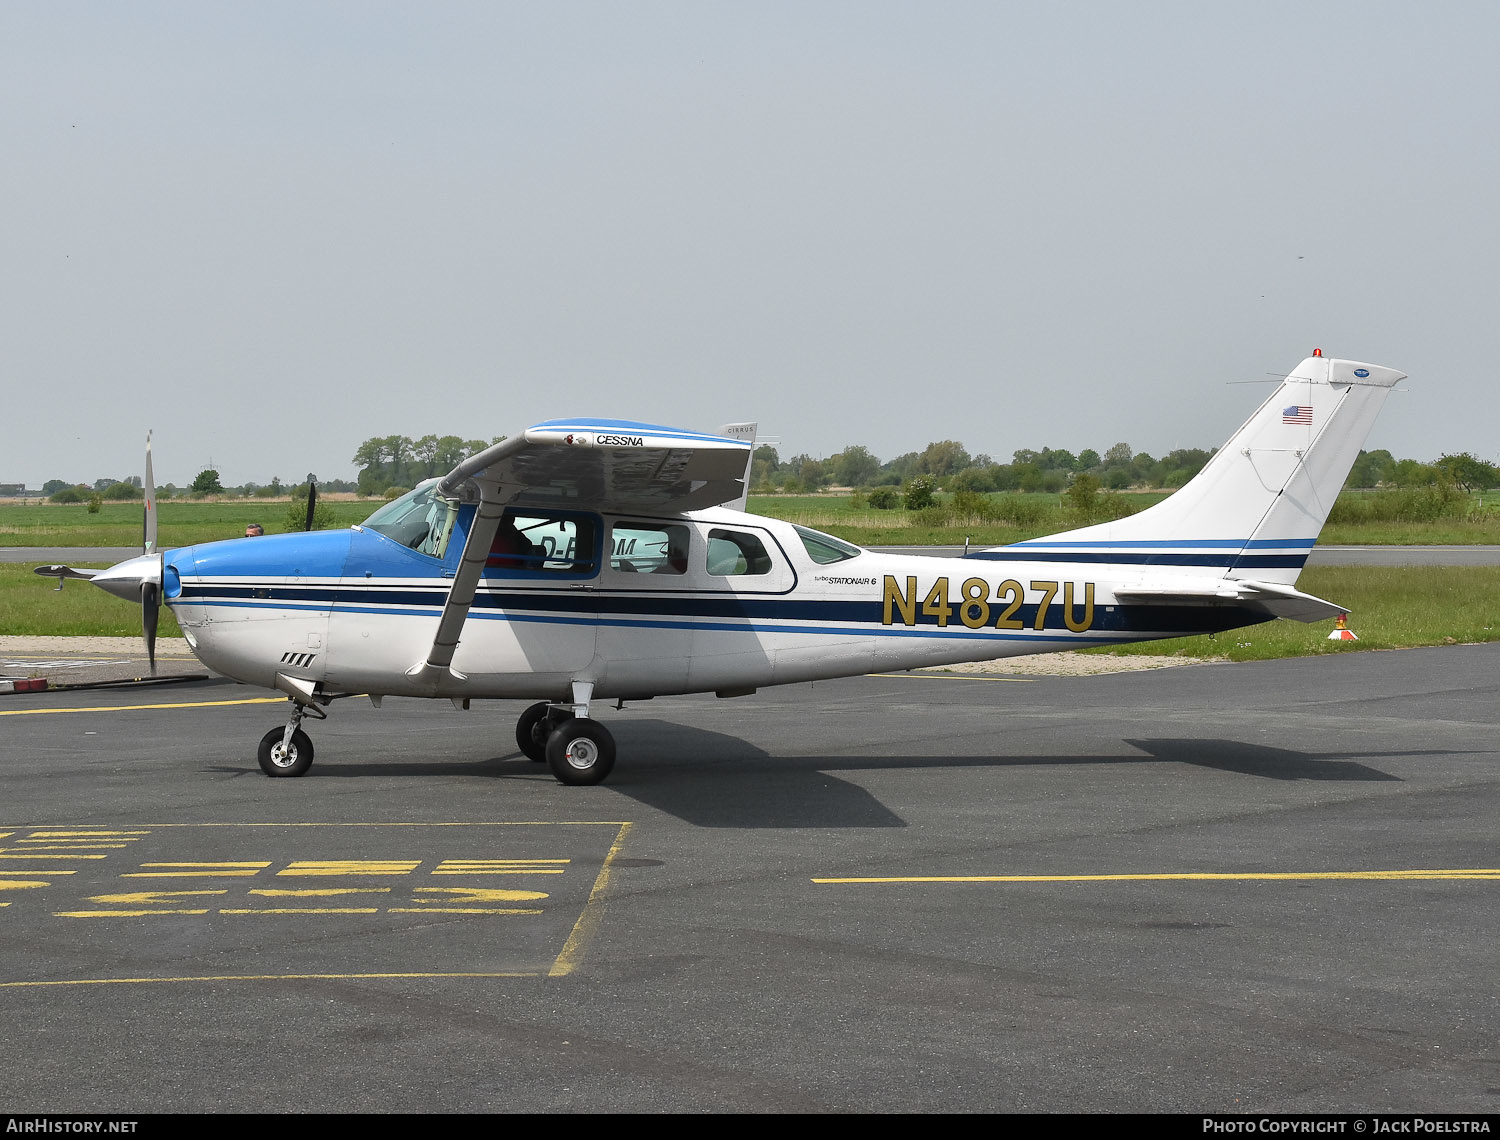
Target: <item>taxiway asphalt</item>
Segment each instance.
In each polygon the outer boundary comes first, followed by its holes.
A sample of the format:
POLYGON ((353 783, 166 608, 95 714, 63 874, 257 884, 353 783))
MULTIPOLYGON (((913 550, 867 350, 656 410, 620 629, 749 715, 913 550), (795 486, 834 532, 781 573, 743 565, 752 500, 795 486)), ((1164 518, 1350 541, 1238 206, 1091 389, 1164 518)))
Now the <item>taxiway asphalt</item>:
POLYGON ((795 686, 739 699, 665 698, 599 714, 618 738, 621 760, 604 786, 569 789, 517 754, 511 734, 522 704, 339 701, 311 731, 318 759, 304 779, 266 779, 254 764, 254 742, 282 718, 284 701, 222 681, 148 690, 10 695, 0 706, 0 1021, 8 1046, 0 1071, 11 1112, 288 1111, 882 1111, 1491 1112, 1500 1100, 1500 855, 1500 644, 1075 677, 994 678, 914 673, 795 686))

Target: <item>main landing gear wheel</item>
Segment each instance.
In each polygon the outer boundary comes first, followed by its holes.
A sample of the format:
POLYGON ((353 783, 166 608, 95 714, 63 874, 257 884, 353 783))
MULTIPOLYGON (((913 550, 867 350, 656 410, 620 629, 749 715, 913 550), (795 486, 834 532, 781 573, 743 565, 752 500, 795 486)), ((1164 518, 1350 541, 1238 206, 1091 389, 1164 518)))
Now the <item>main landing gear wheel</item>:
POLYGON ((516 728, 516 741, 523 754, 529 759, 538 763, 547 761, 547 740, 553 723, 551 717, 551 706, 546 702, 540 702, 527 708, 518 720, 516 728))
POLYGON ((258 752, 259 765, 266 775, 275 777, 304 775, 313 763, 314 751, 310 738, 299 729, 293 731, 289 745, 284 745, 285 726, 270 730, 260 741, 258 752))
POLYGON ((593 720, 570 717, 562 721, 548 736, 546 747, 546 759, 557 779, 564 784, 577 786, 598 784, 607 777, 615 761, 615 744, 609 731, 593 720))

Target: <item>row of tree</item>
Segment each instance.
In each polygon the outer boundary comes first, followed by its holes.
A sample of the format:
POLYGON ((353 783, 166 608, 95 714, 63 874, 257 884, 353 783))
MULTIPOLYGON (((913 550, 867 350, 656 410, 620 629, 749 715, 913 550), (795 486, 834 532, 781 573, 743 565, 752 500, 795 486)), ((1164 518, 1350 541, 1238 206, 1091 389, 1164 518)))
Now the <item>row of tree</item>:
MULTIPOLYGON (((852 445, 825 459, 802 454, 783 461, 775 447, 763 444, 755 448, 750 477, 755 493, 812 493, 834 486, 858 489, 909 488, 915 481, 935 492, 1063 492, 1082 475, 1101 489, 1176 488, 1185 484, 1210 460, 1214 450, 1176 449, 1159 459, 1119 442, 1102 453, 1089 448, 1075 454, 1065 449, 1016 450, 1007 464, 983 454, 971 455, 960 442, 944 439, 883 462, 862 445, 852 445)), ((429 435, 414 440, 404 436, 372 437, 359 446, 352 461, 359 469, 357 480, 318 482, 322 490, 386 497, 451 469, 464 459, 500 441, 429 435)), ((1345 484, 1347 488, 1412 487, 1448 484, 1470 492, 1500 486, 1500 468, 1469 453, 1445 454, 1432 463, 1394 458, 1388 450, 1361 451, 1345 484)), ((170 484, 158 490, 163 499, 187 493, 276 498, 292 493, 306 497, 306 482, 291 486, 274 477, 270 483, 223 487, 217 471, 208 467, 183 491, 170 484)), ((91 487, 52 479, 42 489, 56 502, 141 498, 141 478, 134 476, 124 480, 100 479, 91 487)))
POLYGON ((361 494, 379 494, 392 487, 407 489, 422 481, 445 473, 470 456, 504 439, 503 435, 487 441, 476 439, 465 440, 458 436, 425 435, 415 440, 403 435, 368 438, 357 450, 352 461, 359 469, 357 487, 361 494))

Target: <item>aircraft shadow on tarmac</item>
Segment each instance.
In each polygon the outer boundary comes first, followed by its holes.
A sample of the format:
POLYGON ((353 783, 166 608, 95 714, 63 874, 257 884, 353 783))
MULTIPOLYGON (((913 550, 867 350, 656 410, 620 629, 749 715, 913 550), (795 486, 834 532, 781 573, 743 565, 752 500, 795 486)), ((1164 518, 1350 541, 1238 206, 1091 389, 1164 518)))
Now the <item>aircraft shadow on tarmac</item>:
MULTIPOLYGON (((1459 754, 1451 750, 1363 752, 1344 751, 1305 752, 1227 739, 1183 738, 1122 740, 1126 748, 1115 754, 1018 756, 930 755, 773 755, 737 737, 667 721, 635 720, 617 727, 623 761, 600 791, 626 797, 699 827, 764 828, 901 828, 907 823, 862 786, 837 777, 837 773, 891 770, 1045 767, 1171 763, 1281 781, 1399 782, 1399 777, 1370 766, 1361 759, 1459 754)), ((340 759, 331 740, 326 762, 321 759, 303 779, 473 776, 552 783, 549 771, 512 750, 481 759, 462 760, 439 754, 421 760, 340 759)), ((254 767, 219 765, 208 770, 238 775, 259 774, 254 767)), ((560 794, 593 794, 592 790, 558 790, 560 794)), ((353 742, 345 740, 337 747, 343 752, 353 742)))

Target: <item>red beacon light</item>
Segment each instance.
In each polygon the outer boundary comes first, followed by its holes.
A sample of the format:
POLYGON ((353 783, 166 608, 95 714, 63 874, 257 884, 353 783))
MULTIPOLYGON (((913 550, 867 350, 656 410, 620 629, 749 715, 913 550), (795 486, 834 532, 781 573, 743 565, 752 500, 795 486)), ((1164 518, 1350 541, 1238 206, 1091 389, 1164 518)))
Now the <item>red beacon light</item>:
POLYGON ((1313 357, 1317 358, 1322 357, 1322 352, 1321 348, 1315 348, 1312 353, 1313 357))

